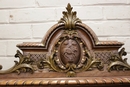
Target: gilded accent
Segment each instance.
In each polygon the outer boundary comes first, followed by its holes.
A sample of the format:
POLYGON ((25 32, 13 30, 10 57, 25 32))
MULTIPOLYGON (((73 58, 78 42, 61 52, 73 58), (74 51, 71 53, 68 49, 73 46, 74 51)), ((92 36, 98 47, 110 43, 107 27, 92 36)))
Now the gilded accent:
POLYGON ((0 70, 0 74, 5 74, 9 73, 16 72, 19 74, 22 72, 28 72, 33 73, 34 71, 34 70, 31 64, 33 61, 31 61, 30 56, 24 56, 18 49, 17 52, 15 55, 16 59, 18 56, 19 60, 20 61, 14 61, 15 63, 15 65, 9 69, 5 70, 0 70))
POLYGON ((59 23, 64 23, 65 25, 65 29, 69 29, 70 30, 75 29, 75 24, 77 23, 81 23, 81 21, 78 17, 77 19, 76 13, 77 14, 74 10, 74 12, 72 11, 73 7, 70 7, 72 6, 68 3, 67 7, 66 8, 67 12, 63 11, 63 18, 60 19, 59 23))
POLYGON ((130 70, 130 66, 127 62, 127 58, 122 59, 124 58, 121 57, 127 55, 126 51, 125 53, 125 48, 123 48, 119 51, 118 55, 112 54, 110 59, 111 63, 108 68, 108 71, 117 70, 117 71, 120 70, 124 70, 122 71, 129 70, 130 70))
MULTIPOLYGON (((66 73, 68 77, 72 77, 76 76, 76 73, 85 71, 89 70, 93 70, 93 68, 98 68, 96 69, 102 70, 103 68, 103 66, 100 60, 93 58, 87 48, 84 42, 80 37, 76 31, 77 30, 65 30, 61 36, 56 44, 55 44, 53 52, 52 50, 52 54, 49 58, 45 58, 41 63, 45 63, 40 65, 42 65, 47 64, 50 68, 51 69, 57 72, 59 72, 66 73), (64 44, 66 45, 66 44, 70 45, 70 46, 66 46, 65 47, 65 49, 68 49, 69 52, 65 55, 68 59, 70 57, 72 58, 71 61, 66 61, 68 62, 64 63, 61 61, 65 61, 60 59, 64 57, 63 55, 65 54, 58 54, 62 51, 59 50, 61 46, 67 39, 70 42, 64 44), (78 55, 78 53, 79 51, 80 53, 81 51, 80 56, 77 56, 78 57, 77 58, 81 58, 77 61, 79 62, 74 62, 73 59, 75 59, 76 61, 76 55, 78 55), (79 47, 76 47, 76 43, 76 41, 78 45, 79 43, 79 47), (73 45, 75 45, 75 47, 71 48, 71 47, 73 45), (73 41, 73 44, 71 45, 71 41, 73 41), (70 53, 74 51, 77 53, 70 53), (75 48, 75 50, 72 49, 75 48), (58 56, 61 55, 63 56, 58 56), (66 47, 70 47, 68 48, 66 47), (60 43, 62 44, 59 44, 60 43)), ((64 50, 64 47, 62 47, 62 50, 64 50)))

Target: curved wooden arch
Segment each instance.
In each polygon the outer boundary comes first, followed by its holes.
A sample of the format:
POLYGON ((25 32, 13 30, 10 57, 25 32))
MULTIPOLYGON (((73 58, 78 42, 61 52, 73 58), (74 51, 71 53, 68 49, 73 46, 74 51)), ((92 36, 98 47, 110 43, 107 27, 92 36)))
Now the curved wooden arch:
POLYGON ((126 56, 125 48, 120 49, 123 44, 123 43, 116 41, 100 41, 97 36, 90 27, 83 23, 82 23, 80 19, 76 17, 76 12, 72 12, 72 8, 70 4, 68 4, 67 8, 67 12, 63 11, 63 16, 58 23, 51 27, 44 37, 41 42, 26 42, 17 45, 23 52, 22 54, 19 50, 14 56, 19 58, 19 61, 15 61, 15 65, 9 69, 5 70, 2 70, 2 65, 0 65, 0 86, 38 86, 42 86, 44 85, 48 87, 52 86, 56 87, 60 85, 67 87, 66 86, 66 85, 70 87, 73 86, 81 86, 79 87, 93 86, 95 87, 96 85, 101 86, 114 86, 119 84, 123 84, 119 86, 123 86, 124 84, 129 86, 130 74, 129 69, 130 71, 130 66, 122 56, 126 56), (19 76, 14 73, 14 72, 18 72, 19 76), (33 73, 34 74, 29 74, 29 73, 33 73))
MULTIPOLYGON (((41 42, 25 42, 21 44, 19 44, 16 46, 23 50, 24 49, 41 49, 48 50, 49 46, 51 41, 50 40, 56 39, 54 40, 58 39, 64 30, 65 29, 65 25, 61 23, 58 23, 54 25, 49 29, 44 37, 41 42), (58 30, 58 34, 56 37, 55 33, 56 35, 58 30)), ((105 48, 109 47, 107 48, 113 47, 120 48, 123 44, 122 42, 114 41, 99 41, 98 37, 97 36, 94 32, 90 27, 83 23, 77 23, 76 26, 77 29, 78 27, 78 30, 82 30, 85 34, 83 35, 90 38, 90 41, 92 45, 92 48, 101 48, 99 47, 103 48, 105 48)))

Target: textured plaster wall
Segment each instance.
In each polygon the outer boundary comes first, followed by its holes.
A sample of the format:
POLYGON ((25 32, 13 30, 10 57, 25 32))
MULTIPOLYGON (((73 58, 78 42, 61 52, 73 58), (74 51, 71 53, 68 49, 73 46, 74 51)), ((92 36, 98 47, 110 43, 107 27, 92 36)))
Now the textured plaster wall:
POLYGON ((77 16, 85 23, 92 28, 95 33, 96 33, 100 40, 117 40, 125 43, 124 47, 126 48, 128 61, 130 65, 130 0, 0 0, 0 64, 4 65, 3 69, 7 69, 14 65, 14 60, 18 60, 14 58, 14 54, 15 54, 17 49, 16 44, 23 42, 30 42, 41 41, 41 40, 49 28, 57 22, 62 16, 62 11, 66 10, 65 8, 67 5, 67 3, 71 3, 71 4, 74 8, 73 10, 77 11, 77 16))

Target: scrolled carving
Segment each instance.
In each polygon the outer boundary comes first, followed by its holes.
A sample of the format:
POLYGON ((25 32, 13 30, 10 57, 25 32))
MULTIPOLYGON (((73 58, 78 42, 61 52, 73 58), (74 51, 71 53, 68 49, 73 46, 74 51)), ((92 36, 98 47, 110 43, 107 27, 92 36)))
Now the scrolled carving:
POLYGON ((130 66, 127 62, 127 58, 122 59, 124 58, 121 57, 127 55, 126 51, 125 53, 125 48, 123 48, 119 51, 118 55, 113 55, 115 54, 111 55, 110 62, 111 60, 111 63, 108 68, 108 71, 117 70, 121 70, 125 71, 126 70, 130 70, 130 66))
POLYGON ((63 11, 63 18, 60 19, 59 23, 64 23, 65 25, 65 29, 67 29, 72 30, 70 29, 75 29, 75 24, 77 23, 81 23, 81 20, 80 19, 76 17, 76 12, 74 12, 76 11, 72 12, 73 7, 70 7, 72 6, 68 3, 67 7, 66 8, 67 12, 63 11))
POLYGON ((84 41, 83 41, 75 30, 71 31, 70 30, 66 31, 66 29, 63 34, 61 36, 56 44, 55 44, 53 53, 52 54, 50 57, 43 60, 43 63, 45 63, 49 65, 51 69, 57 72, 60 72, 67 73, 67 76, 71 77, 76 75, 76 73, 89 70, 93 70, 91 69, 95 67, 98 68, 100 70, 104 67, 101 65, 101 61, 92 57, 85 44, 84 41))
MULTIPOLYGON (((19 60, 20 61, 14 61, 15 63, 15 65, 9 69, 5 70, 2 70, 1 69, 0 74, 5 74, 9 73, 16 72, 19 74, 22 72, 28 72, 33 73, 34 71, 34 70, 31 64, 33 61, 30 61, 32 60, 28 57, 30 56, 24 56, 18 49, 17 52, 15 55, 16 59, 18 56, 19 60)), ((2 69, 2 65, 1 68, 2 69)))

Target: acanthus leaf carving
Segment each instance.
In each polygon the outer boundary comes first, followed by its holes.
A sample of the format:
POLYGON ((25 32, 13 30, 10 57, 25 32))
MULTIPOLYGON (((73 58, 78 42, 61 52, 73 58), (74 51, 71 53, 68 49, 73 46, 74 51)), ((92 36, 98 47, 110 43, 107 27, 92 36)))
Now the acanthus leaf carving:
POLYGON ((65 30, 54 47, 54 51, 53 51, 51 56, 50 57, 45 59, 44 61, 43 59, 43 63, 49 64, 47 65, 50 66, 51 69, 57 72, 60 72, 67 73, 67 76, 71 77, 76 75, 76 73, 85 71, 90 70, 92 70, 92 68, 96 68, 100 70, 104 69, 103 68, 103 66, 100 60, 93 58, 87 48, 84 42, 80 37, 76 31, 74 30, 65 30), (69 49, 68 52, 64 53, 64 49, 69 49), (80 58, 76 60, 78 61, 76 62, 75 63, 76 58, 80 58), (75 50, 71 49, 73 48, 77 48, 75 50), (71 48, 71 46, 73 46, 74 44, 74 47, 71 48), (70 58, 68 61, 67 58, 68 58, 70 57, 70 58), (82 52, 80 53, 78 55, 78 52, 82 52), (63 46, 61 45, 66 45, 64 46, 63 46), (80 45, 79 46, 79 47, 76 46, 80 45), (65 42, 66 40, 66 44, 65 42), (69 46, 65 46, 67 45, 69 46), (61 48, 62 50, 60 50, 61 48), (63 50, 63 52, 61 51, 63 50), (74 50, 74 54, 73 52, 74 50))
POLYGON ((126 60, 128 59, 126 58, 123 59, 122 56, 124 56, 128 54, 125 52, 125 48, 123 48, 119 51, 118 55, 111 55, 110 62, 111 60, 111 63, 108 67, 108 71, 117 70, 117 71, 121 70, 125 71, 126 70, 130 70, 130 65, 128 64, 126 60))
POLYGON ((57 72, 66 73, 67 76, 70 77, 76 76, 76 73, 78 73, 92 70, 96 68, 96 69, 101 70, 108 68, 108 71, 117 70, 130 70, 130 65, 126 62, 127 58, 123 59, 122 56, 126 55, 125 49, 124 48, 118 53, 117 53, 117 49, 119 49, 123 44, 119 42, 113 41, 98 41, 98 39, 93 39, 98 37, 90 30, 92 29, 81 23, 81 20, 76 16, 76 12, 73 12, 72 9, 73 9, 69 3, 67 7, 67 12, 63 11, 63 17, 59 22, 59 23, 52 27, 52 29, 42 42, 30 43, 23 43, 22 45, 18 45, 20 48, 25 54, 24 54, 20 53, 20 51, 17 51, 17 54, 14 56, 19 58, 19 61, 15 61, 15 65, 11 68, 7 70, 1 70, 2 68, 1 64, 0 66, 0 74, 4 74, 9 73, 16 72, 19 74, 22 72, 28 72, 32 73, 36 70, 33 68, 35 68, 40 71, 44 70, 44 69, 49 72, 50 71, 54 72, 53 71, 57 72), (30 56, 26 56, 24 55, 26 54, 30 54, 34 56, 30 59, 30 56), (48 44, 43 45, 43 41, 48 44), (33 60, 32 62, 32 60, 34 57, 37 61, 33 60), (115 50, 117 54, 114 54, 115 50), (44 55, 45 56, 40 56, 40 55, 44 55), (95 51, 96 55, 94 53, 95 51))
POLYGON ((61 23, 65 24, 65 29, 70 29, 68 30, 75 29, 75 24, 77 23, 81 23, 81 21, 78 17, 77 19, 76 13, 77 14, 74 10, 74 12, 72 12, 73 7, 70 7, 72 6, 68 3, 67 7, 66 8, 67 12, 63 11, 63 18, 60 19, 59 23, 61 23))
MULTIPOLYGON (((34 71, 34 69, 32 65, 30 64, 34 61, 30 61, 32 60, 28 57, 30 56, 24 56, 18 49, 17 52, 15 55, 16 59, 18 56, 19 60, 20 61, 14 61, 15 63, 16 64, 12 67, 6 70, 1 70, 0 69, 0 74, 5 74, 9 73, 16 72, 19 74, 22 72, 28 72, 33 73, 34 71)), ((2 69, 2 65, 1 68, 2 69)))

